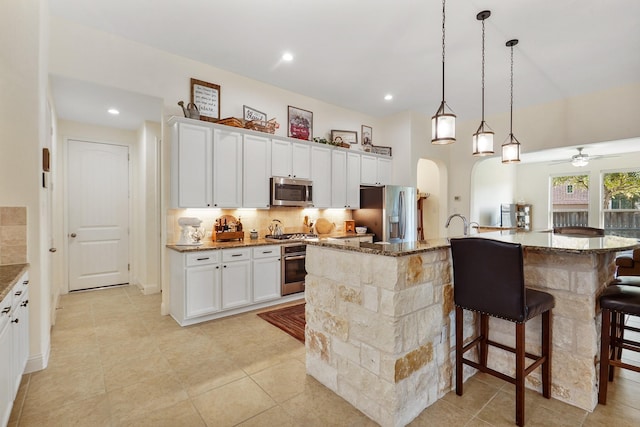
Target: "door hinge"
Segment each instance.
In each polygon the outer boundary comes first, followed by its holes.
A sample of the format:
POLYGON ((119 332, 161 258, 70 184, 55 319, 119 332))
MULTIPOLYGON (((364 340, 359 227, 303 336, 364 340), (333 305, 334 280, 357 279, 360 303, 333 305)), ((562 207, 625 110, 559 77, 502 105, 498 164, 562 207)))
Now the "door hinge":
POLYGON ((128 271, 130 271, 130 264, 128 264, 128 271))

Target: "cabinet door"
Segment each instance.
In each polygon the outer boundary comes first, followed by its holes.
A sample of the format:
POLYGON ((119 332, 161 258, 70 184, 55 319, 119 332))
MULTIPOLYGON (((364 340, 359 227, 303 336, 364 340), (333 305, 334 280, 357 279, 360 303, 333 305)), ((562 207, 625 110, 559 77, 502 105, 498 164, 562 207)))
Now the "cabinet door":
POLYGON ((311 166, 311 179, 313 182, 313 205, 317 208, 328 208, 332 207, 331 196, 331 150, 327 147, 317 147, 313 146, 311 150, 312 163, 311 166))
POLYGON ((242 135, 237 132, 229 132, 216 129, 214 132, 213 155, 214 163, 213 170, 214 174, 213 181, 213 206, 220 208, 237 208, 242 206, 242 135))
POLYGON ((391 184, 392 163, 391 159, 377 158, 377 178, 379 185, 386 185, 391 184))
POLYGON ((172 190, 178 194, 171 194, 176 207, 191 208, 210 207, 212 203, 212 154, 211 150, 212 142, 212 129, 208 127, 182 123, 177 123, 177 132, 174 131, 175 143, 172 165, 176 170, 172 171, 172 190))
POLYGON ((271 140, 267 138, 250 135, 244 135, 243 160, 243 201, 242 206, 246 208, 269 208, 269 179, 271 175, 271 140))
POLYGON ((311 150, 311 146, 307 144, 297 143, 293 142, 291 152, 292 160, 292 174, 294 178, 309 179, 311 178, 311 160, 310 156, 311 150))
POLYGON ((220 264, 215 265, 206 265, 186 268, 185 297, 185 318, 196 317, 220 311, 220 264))
POLYGON ((272 176, 287 177, 291 177, 292 173, 292 156, 291 152, 292 148, 290 142, 276 139, 273 138, 271 148, 272 155, 271 159, 272 171, 272 176))
MULTIPOLYGON (((0 315, 0 425, 4 426, 8 424, 9 419, 12 407, 13 398, 12 387, 13 383, 12 376, 12 343, 11 326, 8 313, 4 313, 0 315)), ((0 305, 0 310, 10 306, 10 302, 11 296, 9 295, 0 305)))
POLYGON ((360 201, 360 177, 361 173, 360 162, 361 155, 354 153, 347 153, 347 167, 346 190, 346 204, 348 209, 358 209, 360 201))
POLYGON ((280 298, 280 287, 281 263, 279 257, 255 259, 253 261, 253 302, 261 302, 280 298))
POLYGON ((16 301, 16 306, 13 313, 11 327, 13 328, 12 333, 12 337, 13 353, 12 357, 13 361, 12 384, 12 401, 16 396, 20 385, 21 379, 25 369, 28 357, 29 347, 29 298, 28 293, 22 293, 21 298, 16 301))
POLYGON ((377 185, 378 183, 377 162, 377 158, 374 156, 366 155, 362 155, 361 160, 361 184, 368 185, 377 185))
POLYGON ((222 275, 222 308, 227 309, 235 307, 244 306, 250 304, 250 284, 251 260, 244 260, 246 261, 223 262, 222 275))
POLYGON ((333 208, 347 208, 347 202, 346 183, 347 175, 347 157, 345 151, 333 150, 332 153, 332 162, 331 193, 332 191, 331 202, 333 208))

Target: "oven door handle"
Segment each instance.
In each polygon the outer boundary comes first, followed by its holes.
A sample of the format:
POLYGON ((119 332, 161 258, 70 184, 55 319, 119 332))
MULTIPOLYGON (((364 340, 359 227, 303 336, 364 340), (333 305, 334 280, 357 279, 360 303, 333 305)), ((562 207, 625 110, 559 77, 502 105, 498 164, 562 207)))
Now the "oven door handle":
POLYGON ((306 258, 306 255, 302 255, 300 256, 286 257, 285 255, 284 260, 287 261, 301 260, 306 258))

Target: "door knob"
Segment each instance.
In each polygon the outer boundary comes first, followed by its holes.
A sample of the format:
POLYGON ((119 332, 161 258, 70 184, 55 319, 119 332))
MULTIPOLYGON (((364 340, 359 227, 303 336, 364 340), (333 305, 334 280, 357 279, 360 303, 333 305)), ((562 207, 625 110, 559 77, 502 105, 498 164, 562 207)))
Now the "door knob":
POLYGON ((71 233, 70 237, 71 236, 73 238, 74 238, 78 235, 75 233, 71 233))

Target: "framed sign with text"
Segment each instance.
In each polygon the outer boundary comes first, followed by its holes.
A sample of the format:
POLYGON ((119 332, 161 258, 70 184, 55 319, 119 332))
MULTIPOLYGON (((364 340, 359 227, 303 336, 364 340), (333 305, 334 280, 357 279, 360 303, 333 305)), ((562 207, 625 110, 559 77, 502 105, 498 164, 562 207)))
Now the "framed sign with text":
POLYGON ((199 111, 201 120, 215 122, 220 119, 220 86, 218 85, 191 78, 191 102, 195 104, 199 111))

